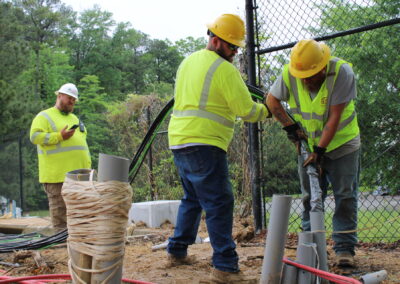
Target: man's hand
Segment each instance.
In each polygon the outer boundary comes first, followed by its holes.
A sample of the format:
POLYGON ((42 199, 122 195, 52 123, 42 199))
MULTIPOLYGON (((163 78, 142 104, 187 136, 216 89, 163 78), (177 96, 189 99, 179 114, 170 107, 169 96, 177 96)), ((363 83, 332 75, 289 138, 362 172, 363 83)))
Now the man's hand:
POLYGON ((306 142, 308 138, 307 136, 297 123, 295 123, 282 128, 287 132, 287 135, 288 139, 294 143, 296 147, 297 153, 300 154, 301 140, 303 140, 303 138, 306 142))
POLYGON ((316 165, 317 169, 320 169, 321 160, 323 156, 326 151, 326 148, 315 146, 314 147, 314 152, 312 152, 304 162, 302 167, 306 167, 312 163, 316 165))
POLYGON ((62 136, 63 140, 67 140, 68 139, 72 136, 73 136, 73 135, 75 131, 75 129, 73 129, 67 130, 68 126, 67 124, 60 132, 62 136))

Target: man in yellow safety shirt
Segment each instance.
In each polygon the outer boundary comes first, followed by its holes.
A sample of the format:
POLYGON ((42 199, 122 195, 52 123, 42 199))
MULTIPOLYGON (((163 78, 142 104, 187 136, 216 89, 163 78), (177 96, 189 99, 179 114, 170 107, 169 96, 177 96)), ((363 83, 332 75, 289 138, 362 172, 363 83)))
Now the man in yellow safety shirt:
POLYGON ((167 249, 169 266, 193 263, 194 257, 187 255, 188 246, 195 242, 202 210, 206 212, 206 223, 213 251, 211 280, 215 283, 241 283, 245 278, 239 270, 236 247, 232 237, 232 231, 234 200, 228 172, 226 152, 232 138, 236 116, 246 121, 255 122, 265 119, 270 113, 264 104, 254 102, 238 70, 232 63, 239 47, 244 47, 245 32, 244 23, 238 15, 224 14, 207 26, 209 39, 206 49, 195 52, 182 61, 177 73, 175 88, 175 103, 168 131, 170 148, 174 156, 174 161, 179 173, 184 191, 184 195, 180 204, 174 236, 170 238, 167 249))
POLYGON ((320 185, 325 200, 328 184, 331 183, 335 201, 335 209, 333 217, 333 230, 338 233, 332 233, 337 266, 354 266, 355 246, 357 242, 357 201, 359 174, 360 138, 360 133, 354 101, 356 97, 356 80, 350 63, 336 57, 331 56, 330 49, 326 44, 309 39, 299 41, 292 49, 289 64, 284 67, 282 74, 274 83, 269 92, 267 99, 267 103, 272 113, 283 126, 289 138, 298 146, 301 139, 307 139, 311 154, 303 161, 302 155, 298 155, 298 169, 303 197, 304 209, 302 219, 303 230, 310 231, 310 181, 305 169, 308 164, 313 163, 321 170, 320 185), (287 101, 295 121, 291 120, 281 105, 281 101, 287 101))
POLYGON ((62 186, 67 172, 79 169, 91 169, 91 158, 86 140, 87 132, 82 122, 72 113, 74 108, 75 103, 78 98, 78 91, 75 85, 71 83, 66 83, 59 90, 55 92, 57 96, 55 106, 42 111, 33 119, 30 132, 30 139, 33 144, 37 145, 39 168, 39 182, 43 184, 49 203, 50 214, 53 227, 57 232, 66 228, 66 208, 65 203, 61 195, 62 186))

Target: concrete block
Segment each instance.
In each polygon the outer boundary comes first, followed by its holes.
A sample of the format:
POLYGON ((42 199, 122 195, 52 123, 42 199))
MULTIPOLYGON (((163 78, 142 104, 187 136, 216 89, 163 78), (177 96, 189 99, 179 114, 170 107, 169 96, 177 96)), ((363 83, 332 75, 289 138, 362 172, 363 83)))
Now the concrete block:
POLYGON ((167 220, 175 226, 177 217, 178 210, 181 200, 160 200, 158 201, 153 201, 133 203, 130 209, 129 214, 129 223, 134 222, 136 223, 141 221, 147 224, 147 226, 153 228, 158 227, 167 220))

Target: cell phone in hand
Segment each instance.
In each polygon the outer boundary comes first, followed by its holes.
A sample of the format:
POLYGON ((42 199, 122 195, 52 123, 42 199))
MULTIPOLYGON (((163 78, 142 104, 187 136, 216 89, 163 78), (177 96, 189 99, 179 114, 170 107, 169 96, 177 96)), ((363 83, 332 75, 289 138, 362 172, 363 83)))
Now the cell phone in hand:
POLYGON ((68 129, 71 130, 78 128, 80 126, 77 124, 75 124, 68 129))

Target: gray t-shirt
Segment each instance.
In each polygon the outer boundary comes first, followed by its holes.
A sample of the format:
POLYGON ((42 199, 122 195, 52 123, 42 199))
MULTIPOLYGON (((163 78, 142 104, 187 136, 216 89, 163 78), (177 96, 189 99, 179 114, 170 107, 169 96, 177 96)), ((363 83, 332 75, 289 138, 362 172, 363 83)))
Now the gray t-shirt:
MULTIPOLYGON (((357 93, 356 89, 355 78, 352 68, 348 64, 344 63, 340 67, 338 76, 337 76, 330 99, 331 101, 330 105, 336 105, 344 103, 347 103, 356 98, 357 93)), ((332 159, 336 159, 359 149, 361 144, 360 135, 347 142, 341 146, 334 150, 324 155, 332 159)), ((274 97, 281 101, 288 101, 290 93, 284 82, 282 75, 280 75, 274 83, 271 88, 269 92, 274 97)), ((311 99, 314 99, 317 93, 310 93, 311 99)))

